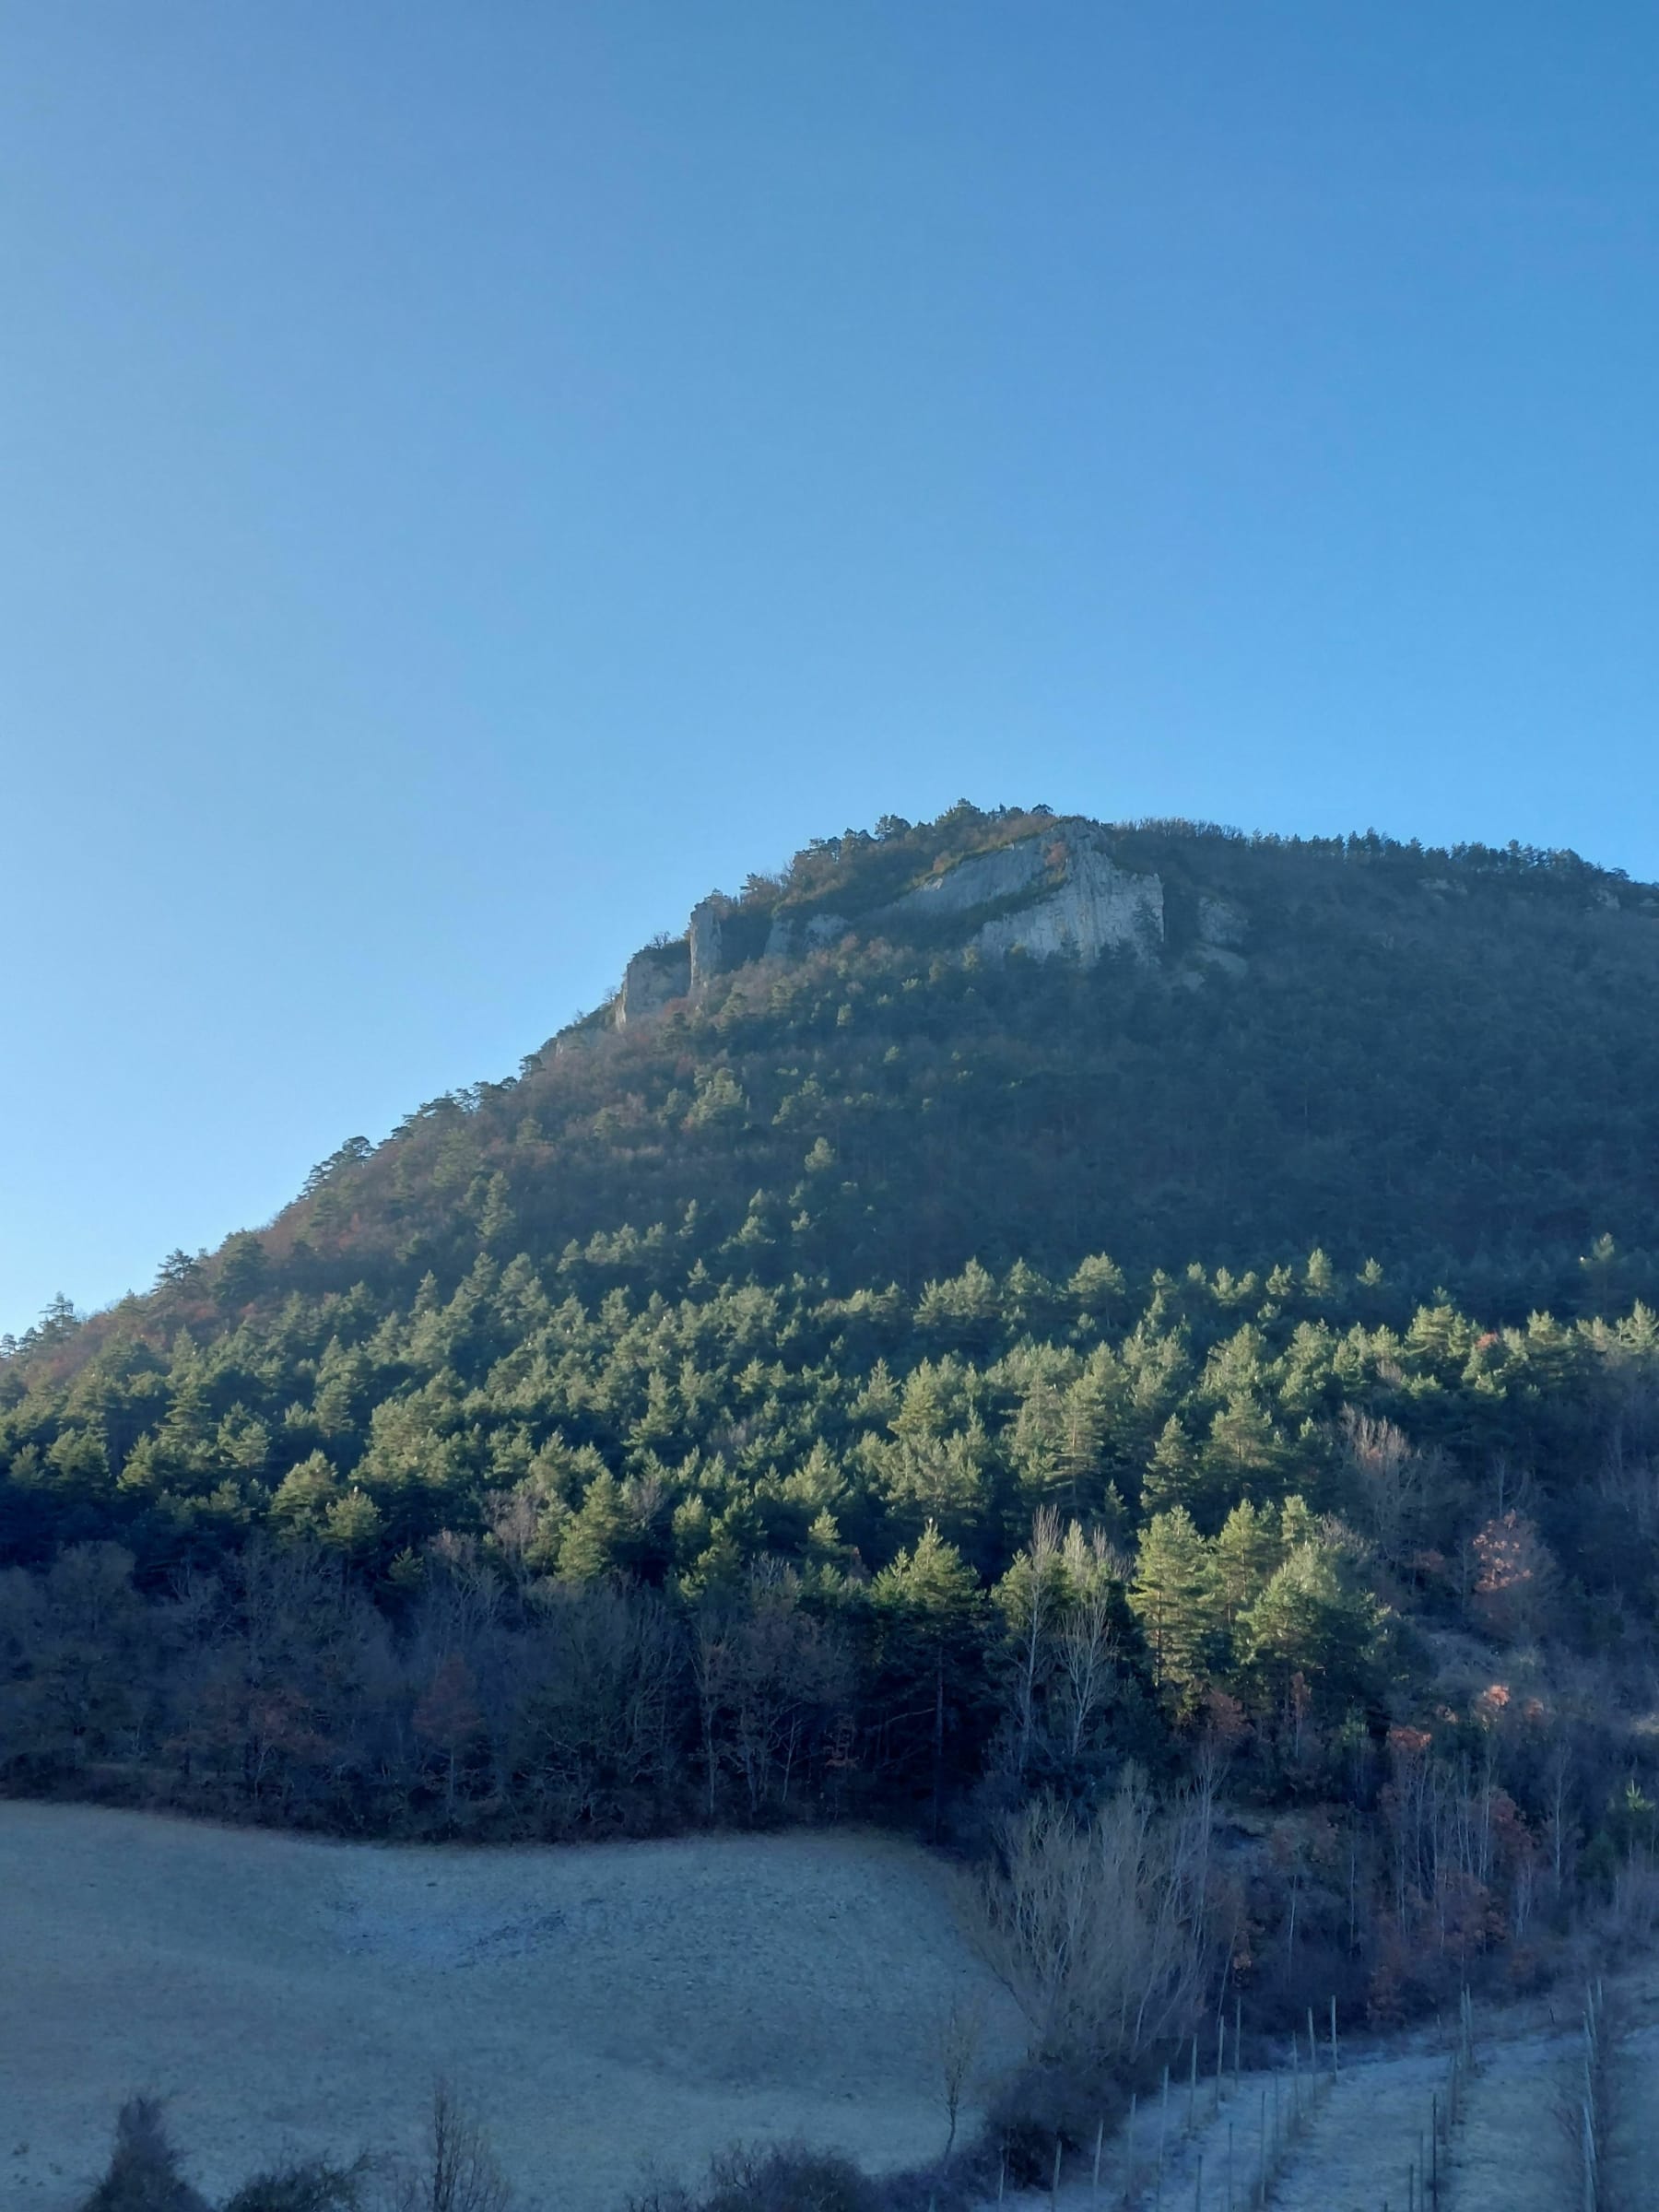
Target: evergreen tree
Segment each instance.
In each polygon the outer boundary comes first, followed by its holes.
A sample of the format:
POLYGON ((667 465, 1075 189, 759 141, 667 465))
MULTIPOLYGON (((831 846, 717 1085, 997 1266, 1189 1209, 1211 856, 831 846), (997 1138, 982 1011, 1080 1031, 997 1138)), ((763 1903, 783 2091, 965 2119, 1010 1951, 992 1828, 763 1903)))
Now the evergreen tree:
POLYGON ((984 1674, 984 1597, 977 1577, 930 1522, 912 1548, 900 1554, 871 1584, 870 1604, 877 1630, 877 1692, 885 1755, 902 1772, 924 1761, 930 1777, 933 1825, 937 1834, 948 1760, 987 1694, 984 1674))
POLYGON ((1155 1680, 1168 1692, 1179 1712, 1194 1710, 1212 1668, 1217 1621, 1216 1570, 1210 1549, 1184 1507, 1155 1514, 1141 1535, 1130 1600, 1147 1643, 1155 1680))
POLYGON ((1234 1506, 1215 1539, 1214 1556, 1218 1608, 1220 1624, 1230 1638, 1242 1614, 1256 1600, 1281 1559, 1281 1547, 1271 1512, 1262 1512, 1246 1498, 1234 1506))
POLYGON ((1308 1686, 1319 1712, 1333 1718, 1353 1705, 1373 1702, 1378 1695, 1383 1616, 1376 1599, 1347 1580, 1333 1551, 1316 1543, 1302 1543, 1292 1551, 1241 1620, 1241 1654, 1257 1683, 1259 1699, 1267 1709, 1285 1703, 1298 1677, 1308 1686))

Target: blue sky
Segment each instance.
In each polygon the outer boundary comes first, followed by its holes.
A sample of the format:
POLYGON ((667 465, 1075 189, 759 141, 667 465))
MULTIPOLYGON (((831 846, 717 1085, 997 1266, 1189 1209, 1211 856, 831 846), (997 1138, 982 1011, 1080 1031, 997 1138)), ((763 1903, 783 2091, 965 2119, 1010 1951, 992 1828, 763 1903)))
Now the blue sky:
POLYGON ((610 986, 632 947, 813 836, 972 796, 1119 816, 1182 812, 1250 826, 1537 841, 1659 877, 1653 743, 1659 522, 1659 15, 1646 6, 965 0, 290 0, 261 9, 206 0, 0 0, 0 1328, 19 1328, 60 1288, 87 1307, 147 1283, 161 1254, 270 1218, 318 1157, 451 1085, 501 1073, 610 986))

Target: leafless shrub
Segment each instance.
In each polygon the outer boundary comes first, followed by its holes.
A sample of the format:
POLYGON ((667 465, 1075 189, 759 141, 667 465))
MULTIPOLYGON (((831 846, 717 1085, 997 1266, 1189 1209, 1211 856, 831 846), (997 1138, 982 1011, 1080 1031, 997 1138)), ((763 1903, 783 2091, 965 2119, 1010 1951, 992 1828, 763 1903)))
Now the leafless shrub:
POLYGON ((628 2200, 627 2212, 877 2212, 878 2194, 869 2180, 851 2162, 836 2155, 816 2151, 797 2143, 761 2148, 736 2145, 712 2157, 705 2187, 696 2192, 678 2183, 657 2183, 628 2200))
POLYGON ((1209 1956, 1208 1904, 1209 1808, 1201 1797, 1159 1812, 1141 1779, 1131 1773, 1090 1818, 1048 1801, 1037 1801, 1003 1821, 999 1865, 988 1872, 980 1889, 976 1931, 983 1955, 1027 2017, 1039 2059, 1133 2060, 1151 2044, 1186 2033, 1203 1998, 1209 1956))
POLYGON ((324 2159, 281 2164, 254 2174, 229 2199, 223 2212, 356 2212, 361 2202, 366 2168, 361 2160, 348 2167, 339 2167, 324 2159))
POLYGON ((955 1995, 940 2029, 939 2051, 943 2100, 949 2127, 944 2154, 948 2159, 954 2148, 963 2099, 973 2078, 984 2036, 985 2021, 982 2005, 955 1995))

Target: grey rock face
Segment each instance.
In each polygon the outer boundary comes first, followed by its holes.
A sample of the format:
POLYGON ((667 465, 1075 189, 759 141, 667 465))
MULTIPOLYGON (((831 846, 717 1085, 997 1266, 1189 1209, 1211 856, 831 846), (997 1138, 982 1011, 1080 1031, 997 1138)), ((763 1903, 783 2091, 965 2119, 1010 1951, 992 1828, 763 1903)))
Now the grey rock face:
POLYGON ((931 878, 896 900, 894 912, 912 911, 940 917, 966 912, 1029 891, 1044 875, 1049 849, 1064 841, 1038 837, 968 857, 945 873, 931 878))
POLYGON ((691 911, 688 931, 688 988, 693 994, 724 971, 722 922, 718 903, 711 899, 700 902, 691 911))
MULTIPOLYGON (((1156 958, 1164 941, 1163 888, 1159 876, 1123 868, 1113 860, 1106 835, 1088 822, 1066 821, 1012 844, 976 853, 915 887, 866 921, 874 924, 903 915, 964 921, 958 941, 997 961, 1017 950, 1039 959, 1067 956, 1088 965, 1110 949, 1127 949, 1145 960, 1156 958)), ((731 903, 714 895, 693 908, 684 941, 646 948, 630 959, 610 1019, 617 1030, 654 1016, 674 999, 699 994, 712 980, 755 957, 759 940, 747 934, 743 913, 730 922, 731 903)), ((838 942, 854 924, 841 914, 825 912, 808 917, 774 913, 759 957, 785 961, 838 942)), ((1242 917, 1224 900, 1203 901, 1205 937, 1224 946, 1242 935, 1242 917)))
POLYGON ((1218 895, 1204 893, 1198 899, 1198 932, 1200 939, 1207 946, 1235 948, 1242 945, 1248 931, 1247 919, 1242 910, 1233 902, 1218 895))
POLYGON ((988 920, 974 940, 986 958, 998 959, 1018 948, 1037 959, 1070 956, 1088 966, 1111 949, 1127 949, 1144 960, 1155 958, 1164 936, 1162 882, 1158 876, 1124 870, 1092 842, 1068 841, 1065 877, 1055 888, 1026 909, 988 920))
POLYGON ((1237 978, 1248 971, 1249 963, 1244 956, 1226 946, 1206 943, 1195 947, 1194 958, 1211 969, 1237 978))
POLYGON ((809 917, 803 925, 798 917, 787 915, 773 916, 764 950, 764 957, 788 959, 797 957, 804 950, 817 950, 840 939, 851 925, 843 916, 826 912, 809 917))
POLYGON ((1159 876, 1123 869, 1112 860, 1102 840, 1087 829, 1069 826, 970 859, 905 895, 892 911, 942 915, 963 913, 1010 900, 1020 901, 1012 911, 988 917, 970 939, 986 959, 999 960, 1017 949, 1037 959, 1069 956, 1089 965, 1109 949, 1128 948, 1145 959, 1154 958, 1163 940, 1163 891, 1159 876))
POLYGON ((618 1029, 659 1011, 669 1001, 688 995, 691 983, 689 945, 683 941, 673 946, 649 948, 635 955, 629 963, 614 1014, 614 1025, 618 1029))

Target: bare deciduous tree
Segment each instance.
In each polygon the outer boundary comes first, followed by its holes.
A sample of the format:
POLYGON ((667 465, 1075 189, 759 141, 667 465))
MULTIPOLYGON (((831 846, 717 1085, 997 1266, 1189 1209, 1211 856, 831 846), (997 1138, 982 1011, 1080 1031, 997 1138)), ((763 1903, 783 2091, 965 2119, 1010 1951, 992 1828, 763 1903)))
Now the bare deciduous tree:
POLYGON ((980 2003, 954 1995, 940 2030, 938 2050, 944 2103, 949 2126, 944 2155, 948 2159, 955 2145, 962 2102, 973 2077, 984 2035, 984 2012, 980 2003))
POLYGON ((1052 1588, 1060 1546, 1059 1517, 1052 1507, 1042 1507, 1034 1515, 1030 1549, 1009 1578, 1017 1590, 1020 1603, 1015 1624, 1018 1635, 1014 1687, 1018 1735, 1015 1770, 1022 1778, 1028 1770, 1035 1724, 1038 1687, 1044 1673, 1054 1594, 1052 1588), (1025 1572, 1016 1580, 1020 1566, 1025 1572))
POLYGON ((1074 1761, 1081 1759, 1095 1715, 1108 1701, 1116 1679, 1116 1641, 1113 1616, 1113 1582, 1124 1580, 1124 1563, 1114 1559, 1102 1531, 1087 1537, 1075 1521, 1067 1532, 1064 1550, 1070 1596, 1061 1619, 1058 1637, 1059 1677, 1056 1700, 1064 1724, 1067 1754, 1074 1761))
POLYGON ((403 2175, 394 2196, 394 2212, 506 2212, 512 2191, 496 2159, 483 2124, 449 2083, 441 2079, 434 2087, 423 2160, 403 2175))
POLYGON ((1344 1454, 1356 1506, 1388 1564, 1398 1567, 1418 1536, 1425 1497, 1443 1473, 1439 1453, 1419 1452, 1397 1425, 1349 1407, 1343 1412, 1344 1454))
POLYGON ((1200 1800, 1184 1800, 1160 1812, 1140 1778, 1131 1773, 1090 1818, 1047 1800, 1030 1805, 1004 1822, 999 1866, 986 1876, 980 1891, 979 1936, 985 1957, 1028 2018, 1039 2056, 1135 2057, 1151 2042, 1185 2032, 1203 1998, 1212 1945, 1207 1894, 1208 1809, 1200 1800))

